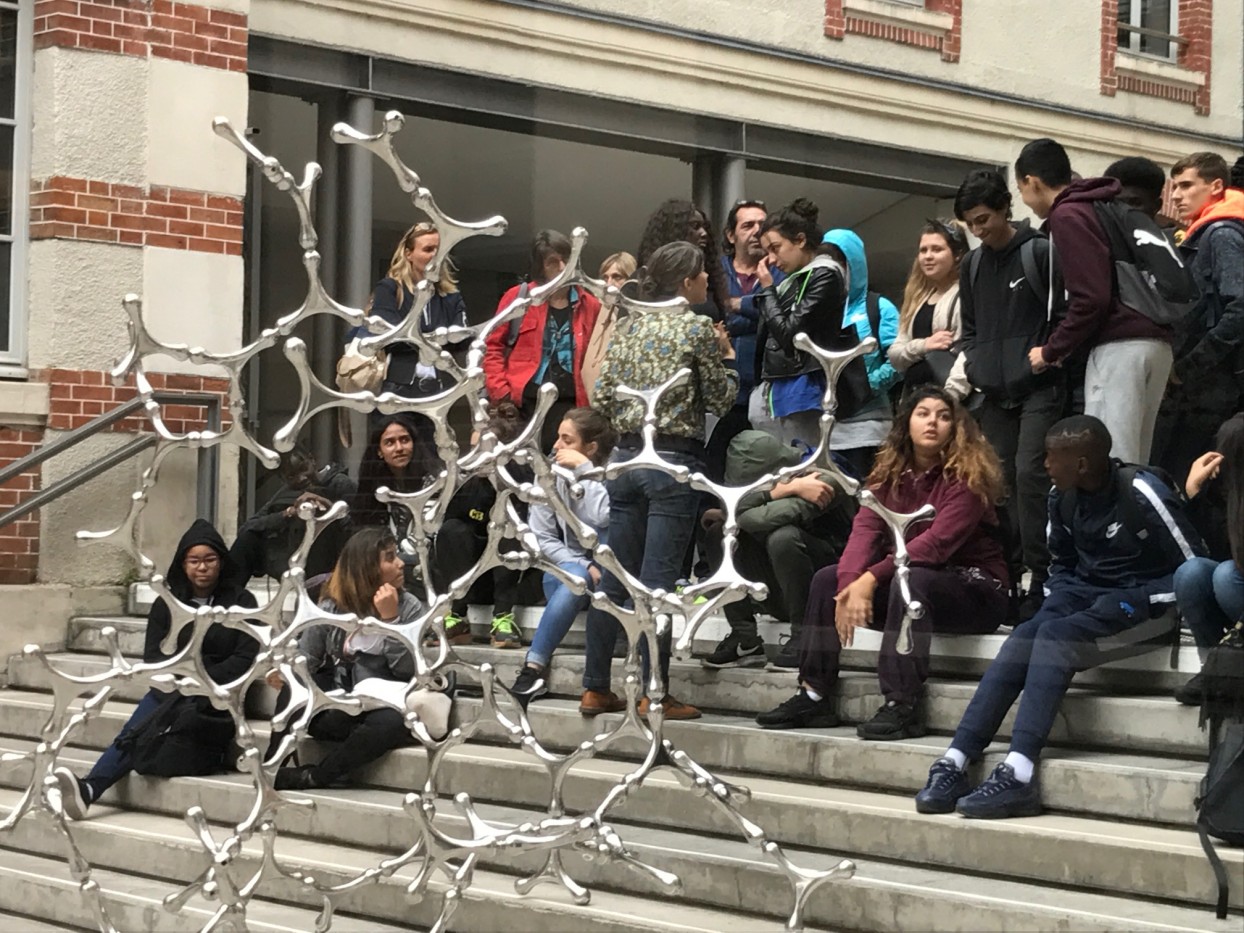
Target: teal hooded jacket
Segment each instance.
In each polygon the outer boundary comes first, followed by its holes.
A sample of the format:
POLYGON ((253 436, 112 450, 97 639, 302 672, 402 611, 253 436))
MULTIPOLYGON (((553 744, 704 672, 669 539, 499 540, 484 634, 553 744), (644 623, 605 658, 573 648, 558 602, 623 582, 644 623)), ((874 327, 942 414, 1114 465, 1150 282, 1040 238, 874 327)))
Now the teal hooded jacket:
MULTIPOLYGON (((873 334, 867 311, 868 281, 868 267, 864 244, 857 234, 847 229, 832 229, 825 234, 822 242, 831 244, 841 250, 847 260, 849 276, 847 303, 843 318, 843 326, 854 326, 861 341, 873 334)), ((900 381, 901 376, 888 360, 887 350, 897 337, 899 326, 899 309, 886 298, 878 296, 880 313, 880 334, 876 335, 880 345, 878 349, 864 358, 870 386, 874 394, 883 394, 900 381)))

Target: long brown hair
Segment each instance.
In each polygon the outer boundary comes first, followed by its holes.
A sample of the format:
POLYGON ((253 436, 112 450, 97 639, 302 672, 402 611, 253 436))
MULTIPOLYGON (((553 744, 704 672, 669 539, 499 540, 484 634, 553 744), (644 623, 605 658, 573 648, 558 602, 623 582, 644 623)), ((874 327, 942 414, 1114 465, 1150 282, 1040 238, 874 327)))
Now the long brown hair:
MULTIPOLYGON (((900 314, 900 330, 908 328, 917 311, 931 298, 935 291, 934 285, 925 274, 920 264, 918 250, 904 289, 904 293, 900 314)), ((969 250, 969 244, 963 227, 956 221, 948 219, 927 220, 920 230, 920 239, 929 234, 940 235, 954 256, 957 267, 969 250)))
MULTIPOLYGON (((439 234, 438 228, 430 222, 420 222, 410 227, 402 236, 391 259, 387 275, 398 283, 397 299, 399 307, 404 300, 404 295, 413 293, 416 283, 412 278, 409 261, 405 254, 413 248, 418 238, 430 234, 439 234)), ((447 295, 457 291, 456 269, 449 256, 442 256, 440 260, 440 272, 436 286, 439 294, 447 295)))
POLYGON ((346 543, 329 580, 322 590, 322 598, 332 599, 339 612, 352 613, 362 617, 374 615, 373 598, 383 582, 380 571, 380 556, 387 548, 396 547, 396 538, 386 528, 368 527, 355 532, 346 543))
POLYGON ((939 386, 923 386, 905 400, 893 422, 888 437, 878 452, 873 468, 866 481, 868 486, 875 491, 886 485, 895 486, 904 472, 915 467, 915 456, 910 434, 910 420, 919 402, 932 399, 945 403, 951 411, 952 428, 950 438, 942 456, 942 468, 945 475, 958 479, 987 504, 996 504, 1002 496, 1004 488, 1001 466, 997 455, 975 421, 955 398, 939 386))

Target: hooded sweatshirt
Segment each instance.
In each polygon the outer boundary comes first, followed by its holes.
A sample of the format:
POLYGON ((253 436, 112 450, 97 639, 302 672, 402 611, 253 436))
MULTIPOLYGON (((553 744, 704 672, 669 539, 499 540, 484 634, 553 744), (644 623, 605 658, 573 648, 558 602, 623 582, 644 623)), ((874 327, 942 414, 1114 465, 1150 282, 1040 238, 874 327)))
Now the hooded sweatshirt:
MULTIPOLYGON (((208 604, 222 607, 237 606, 253 608, 257 602, 245 587, 245 582, 223 539, 211 523, 203 519, 197 519, 182 537, 165 577, 169 587, 175 597, 185 603, 194 605, 193 588, 184 570, 185 555, 194 546, 207 545, 220 557, 220 574, 215 588, 208 598, 208 604)), ((202 659, 208 674, 217 685, 234 681, 248 670, 260 648, 258 642, 241 631, 213 623, 209 628, 202 643, 202 659)), ((164 599, 156 599, 148 615, 143 659, 145 663, 154 663, 172 657, 161 650, 160 644, 170 631, 171 615, 164 599)), ((175 654, 189 643, 194 626, 186 625, 179 634, 175 654)))
POLYGON ((875 335, 879 344, 878 349, 864 357, 868 380, 873 397, 858 413, 838 421, 831 437, 831 446, 838 451, 877 445, 884 441, 892 415, 887 391, 902 378, 888 359, 888 350, 897 337, 899 326, 899 310, 893 303, 879 295, 875 296, 879 312, 880 334, 874 335, 868 313, 869 289, 868 265, 863 241, 855 232, 845 229, 834 229, 826 233, 822 242, 836 246, 845 256, 848 266, 848 286, 847 303, 843 318, 844 327, 854 327, 860 341, 875 335))
POLYGON ((1100 344, 1130 339, 1172 340, 1170 331, 1120 302, 1117 296, 1114 263, 1106 234, 1096 215, 1094 202, 1115 200, 1121 191, 1120 182, 1110 178, 1089 178, 1073 182, 1058 194, 1043 228, 1056 249, 1067 294, 1067 312, 1044 344, 1042 354, 1048 364, 1059 364, 1074 355, 1082 355, 1100 344))
POLYGON ((1231 371, 1222 375, 1240 381, 1244 366, 1244 192, 1228 188, 1223 198, 1207 205, 1191 225, 1179 250, 1186 256, 1191 255, 1190 267, 1202 294, 1200 305, 1191 317, 1192 332, 1177 352, 1174 368, 1176 376, 1184 383, 1193 384, 1208 372, 1222 367, 1231 371))
MULTIPOLYGON (((592 551, 581 544, 577 536, 550 506, 535 502, 530 509, 530 526, 538 540, 542 556, 556 564, 575 563, 585 571, 592 562, 592 551)), ((578 519, 597 532, 602 544, 609 524, 610 504, 605 482, 583 477, 597 466, 590 461, 586 461, 575 468, 574 473, 584 493, 578 499, 571 494, 571 482, 560 475, 555 476, 556 497, 567 505, 578 519)))
POLYGON ((1027 356, 1031 348, 1045 344, 1053 324, 1048 296, 1050 288, 1050 254, 1048 240, 1024 221, 1013 225, 1016 232, 1009 243, 999 251, 982 245, 961 264, 960 287, 962 331, 961 346, 966 359, 966 373, 972 386, 996 402, 1020 402, 1034 391, 1044 387, 1061 377, 1060 372, 1049 370, 1039 375, 1033 373, 1027 356), (1031 249, 1047 291, 1046 295, 1035 293, 1023 266, 1022 245, 1036 240, 1031 249))

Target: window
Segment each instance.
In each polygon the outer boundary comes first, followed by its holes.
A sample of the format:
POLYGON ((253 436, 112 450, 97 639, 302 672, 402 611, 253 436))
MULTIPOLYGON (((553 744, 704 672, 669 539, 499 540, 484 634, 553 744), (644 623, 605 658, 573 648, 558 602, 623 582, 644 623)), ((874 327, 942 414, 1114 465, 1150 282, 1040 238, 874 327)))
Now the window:
POLYGON ((27 210, 29 183, 29 146, 30 140, 29 81, 32 70, 32 4, 18 0, 0 0, 0 364, 24 364, 25 337, 26 245, 28 239, 27 210))
POLYGON ((1178 34, 1177 0, 1118 0, 1118 49, 1171 60, 1176 59, 1179 51, 1178 34))

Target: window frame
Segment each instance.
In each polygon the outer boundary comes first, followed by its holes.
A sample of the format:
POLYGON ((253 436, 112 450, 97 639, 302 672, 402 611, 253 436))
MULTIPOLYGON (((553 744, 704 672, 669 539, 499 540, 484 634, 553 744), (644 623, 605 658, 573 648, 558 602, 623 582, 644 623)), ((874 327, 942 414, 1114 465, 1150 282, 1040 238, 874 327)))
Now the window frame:
MULTIPOLYGON (((1169 0, 1169 9, 1168 34, 1173 37, 1169 42, 1169 52, 1165 55, 1141 50, 1141 45, 1144 36, 1136 32, 1126 31, 1126 44, 1120 42, 1117 46, 1117 51, 1158 61, 1169 62, 1179 62, 1181 43, 1174 40, 1180 38, 1179 27, 1180 0, 1169 0)), ((1144 5, 1149 0, 1130 0, 1128 12, 1129 16, 1125 22, 1121 15, 1118 18, 1119 27, 1128 26, 1139 28, 1143 27, 1144 5)))
POLYGON ((32 122, 31 105, 34 45, 33 36, 34 4, 25 0, 0 0, 0 10, 14 10, 17 14, 17 29, 15 58, 13 118, 0 117, 0 126, 11 126, 13 130, 13 159, 10 171, 12 215, 10 233, 0 233, 0 243, 10 243, 8 347, 0 350, 0 378, 18 378, 26 376, 28 265, 29 233, 29 206, 32 122))

